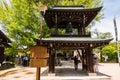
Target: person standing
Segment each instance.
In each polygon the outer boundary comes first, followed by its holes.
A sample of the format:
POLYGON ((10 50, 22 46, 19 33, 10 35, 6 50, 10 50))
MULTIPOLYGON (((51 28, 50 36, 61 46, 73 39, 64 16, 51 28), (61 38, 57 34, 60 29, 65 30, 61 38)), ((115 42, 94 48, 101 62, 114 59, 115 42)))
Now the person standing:
POLYGON ((28 60, 29 60, 27 55, 26 54, 23 58, 23 65, 24 67, 28 66, 28 60))
POLYGON ((19 64, 19 60, 20 62, 19 57, 20 56, 16 55, 15 59, 15 63, 17 67, 19 64))
POLYGON ((104 56, 104 61, 107 62, 108 58, 108 56, 104 56))
POLYGON ((77 56, 74 56, 73 61, 74 59, 74 66, 75 70, 78 70, 78 60, 77 56))
POLYGON ((93 58, 94 66, 94 71, 96 72, 100 71, 98 69, 98 63, 97 58, 98 58, 96 54, 93 54, 93 58))

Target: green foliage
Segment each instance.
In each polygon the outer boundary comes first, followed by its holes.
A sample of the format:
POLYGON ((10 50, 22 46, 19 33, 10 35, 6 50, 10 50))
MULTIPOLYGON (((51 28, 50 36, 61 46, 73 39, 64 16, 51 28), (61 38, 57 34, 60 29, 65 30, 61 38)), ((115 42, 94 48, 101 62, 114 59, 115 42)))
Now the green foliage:
POLYGON ((73 6, 78 5, 76 6, 80 5, 84 5, 86 9, 87 8, 92 8, 97 7, 102 5, 104 3, 100 0, 61 0, 57 3, 60 5, 69 5, 73 6))
POLYGON ((11 44, 12 48, 7 48, 6 51, 6 55, 9 56, 13 56, 17 55, 18 51, 17 52, 18 45, 14 42, 12 43, 11 44))
POLYGON ((104 33, 100 33, 100 38, 103 39, 112 38, 113 37, 111 33, 110 32, 106 32, 104 33))
MULTIPOLYGON (((115 46, 113 46, 114 44, 112 45, 110 44, 106 46, 104 46, 105 47, 102 46, 95 49, 95 52, 97 52, 97 53, 100 52, 100 59, 101 61, 104 61, 102 60, 103 58, 102 58, 102 54, 104 56, 106 55, 106 56, 109 56, 109 60, 114 61, 115 62, 116 61, 116 56, 114 52, 111 52, 114 51, 115 46), (111 46, 110 45, 111 45, 111 46), (102 50, 101 50, 102 49, 102 50), (102 51, 102 52, 101 52, 102 51)), ((94 30, 92 36, 94 36, 94 38, 98 38, 98 39, 108 39, 108 38, 112 38, 113 37, 112 34, 109 32, 102 33, 98 31, 97 29, 94 30)))
MULTIPOLYGON (((0 9, 0 19, 3 25, 4 25, 3 27, 6 32, 11 40, 13 41, 11 45, 13 47, 9 49, 6 49, 6 54, 9 55, 14 55, 18 53, 18 49, 23 49, 23 51, 27 52, 29 47, 30 46, 35 44, 34 42, 34 38, 39 38, 40 36, 40 28, 41 16, 40 11, 38 7, 39 6, 32 2, 31 3, 27 2, 30 0, 12 0, 10 6, 8 5, 3 1, 6 4, 1 4, 0 9)), ((42 23, 43 29, 43 35, 44 33, 43 37, 47 37, 49 36, 48 32, 48 28, 47 28, 46 24, 44 24, 45 22, 42 23)))
POLYGON ((91 35, 95 37, 94 38, 106 39, 111 38, 113 37, 111 33, 109 32, 107 32, 103 33, 98 31, 98 29, 96 29, 92 32, 93 34, 91 35))
MULTIPOLYGON (((116 46, 115 42, 113 42, 108 45, 102 48, 102 53, 103 55, 107 55, 109 57, 109 61, 114 61, 115 63, 117 59, 117 55, 116 46)), ((120 45, 120 42, 119 43, 120 45)), ((120 49, 120 46, 119 47, 120 49)))

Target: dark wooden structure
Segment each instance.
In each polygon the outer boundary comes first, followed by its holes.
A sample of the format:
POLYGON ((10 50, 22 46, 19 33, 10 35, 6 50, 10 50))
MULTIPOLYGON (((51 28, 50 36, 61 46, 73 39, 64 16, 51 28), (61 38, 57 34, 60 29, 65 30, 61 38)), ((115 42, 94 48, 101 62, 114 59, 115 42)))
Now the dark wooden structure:
POLYGON ((4 53, 4 49, 8 47, 12 47, 8 44, 12 42, 11 41, 0 29, 0 63, 2 63, 4 61, 5 57, 4 53))
POLYGON ((82 66, 83 70, 86 70, 90 72, 94 72, 93 59, 93 49, 100 46, 103 46, 109 43, 112 39, 97 39, 91 38, 91 34, 88 30, 87 32, 87 27, 90 23, 96 16, 98 14, 102 7, 88 9, 84 9, 84 7, 78 6, 55 6, 51 8, 50 8, 44 13, 42 14, 45 19, 46 22, 49 28, 54 30, 51 33, 51 37, 47 38, 37 39, 35 40, 37 44, 38 45, 42 46, 46 46, 48 50, 49 54, 49 73, 54 73, 55 71, 55 66, 54 62, 55 60, 55 56, 56 50, 61 50, 66 49, 71 50, 81 49, 82 51, 82 66), (63 34, 59 31, 61 30, 65 30, 65 32, 63 34))

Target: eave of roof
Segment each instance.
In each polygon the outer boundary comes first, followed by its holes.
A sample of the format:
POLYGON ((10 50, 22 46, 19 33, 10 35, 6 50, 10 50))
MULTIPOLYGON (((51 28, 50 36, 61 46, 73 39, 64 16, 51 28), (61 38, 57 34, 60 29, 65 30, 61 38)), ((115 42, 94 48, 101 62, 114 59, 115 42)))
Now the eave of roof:
POLYGON ((102 39, 88 38, 83 38, 79 37, 81 38, 75 37, 52 37, 48 38, 42 38, 41 41, 52 42, 82 42, 86 43, 87 41, 87 43, 94 42, 92 43, 101 42, 108 42, 112 40, 113 40, 113 38, 107 39, 102 39))
POLYGON ((49 9, 84 9, 84 6, 82 5, 78 6, 54 6, 51 8, 49 9))
POLYGON ((47 10, 45 11, 57 11, 57 12, 61 11, 59 12, 64 11, 75 11, 75 10, 79 12, 80 11, 84 11, 82 12, 87 11, 100 11, 102 9, 102 5, 101 7, 91 8, 84 8, 77 6, 71 6, 65 7, 67 6, 57 6, 59 7, 54 7, 50 8, 47 10))
POLYGON ((1 45, 0 43, 0 47, 10 48, 11 46, 11 45, 6 43, 2 43, 1 45))
POLYGON ((6 40, 8 42, 6 43, 11 43, 11 41, 0 29, 0 38, 6 40))

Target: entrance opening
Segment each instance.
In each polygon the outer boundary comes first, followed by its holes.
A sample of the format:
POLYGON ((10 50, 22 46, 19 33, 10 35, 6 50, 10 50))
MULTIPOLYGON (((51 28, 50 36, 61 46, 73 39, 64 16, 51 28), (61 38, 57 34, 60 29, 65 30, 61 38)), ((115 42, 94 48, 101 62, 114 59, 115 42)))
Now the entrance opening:
POLYGON ((59 51, 55 53, 55 74, 61 76, 59 75, 64 75, 61 73, 65 73, 67 76, 70 75, 71 71, 72 72, 76 75, 80 75, 78 74, 82 72, 83 73, 85 72, 83 71, 82 70, 82 58, 81 60, 82 56, 82 51, 80 50, 64 50, 66 51, 62 50, 64 51, 59 51), (78 66, 76 70, 75 66, 75 62, 76 63, 78 63, 76 65, 78 66), (75 56, 77 61, 77 62, 75 60, 75 56))

